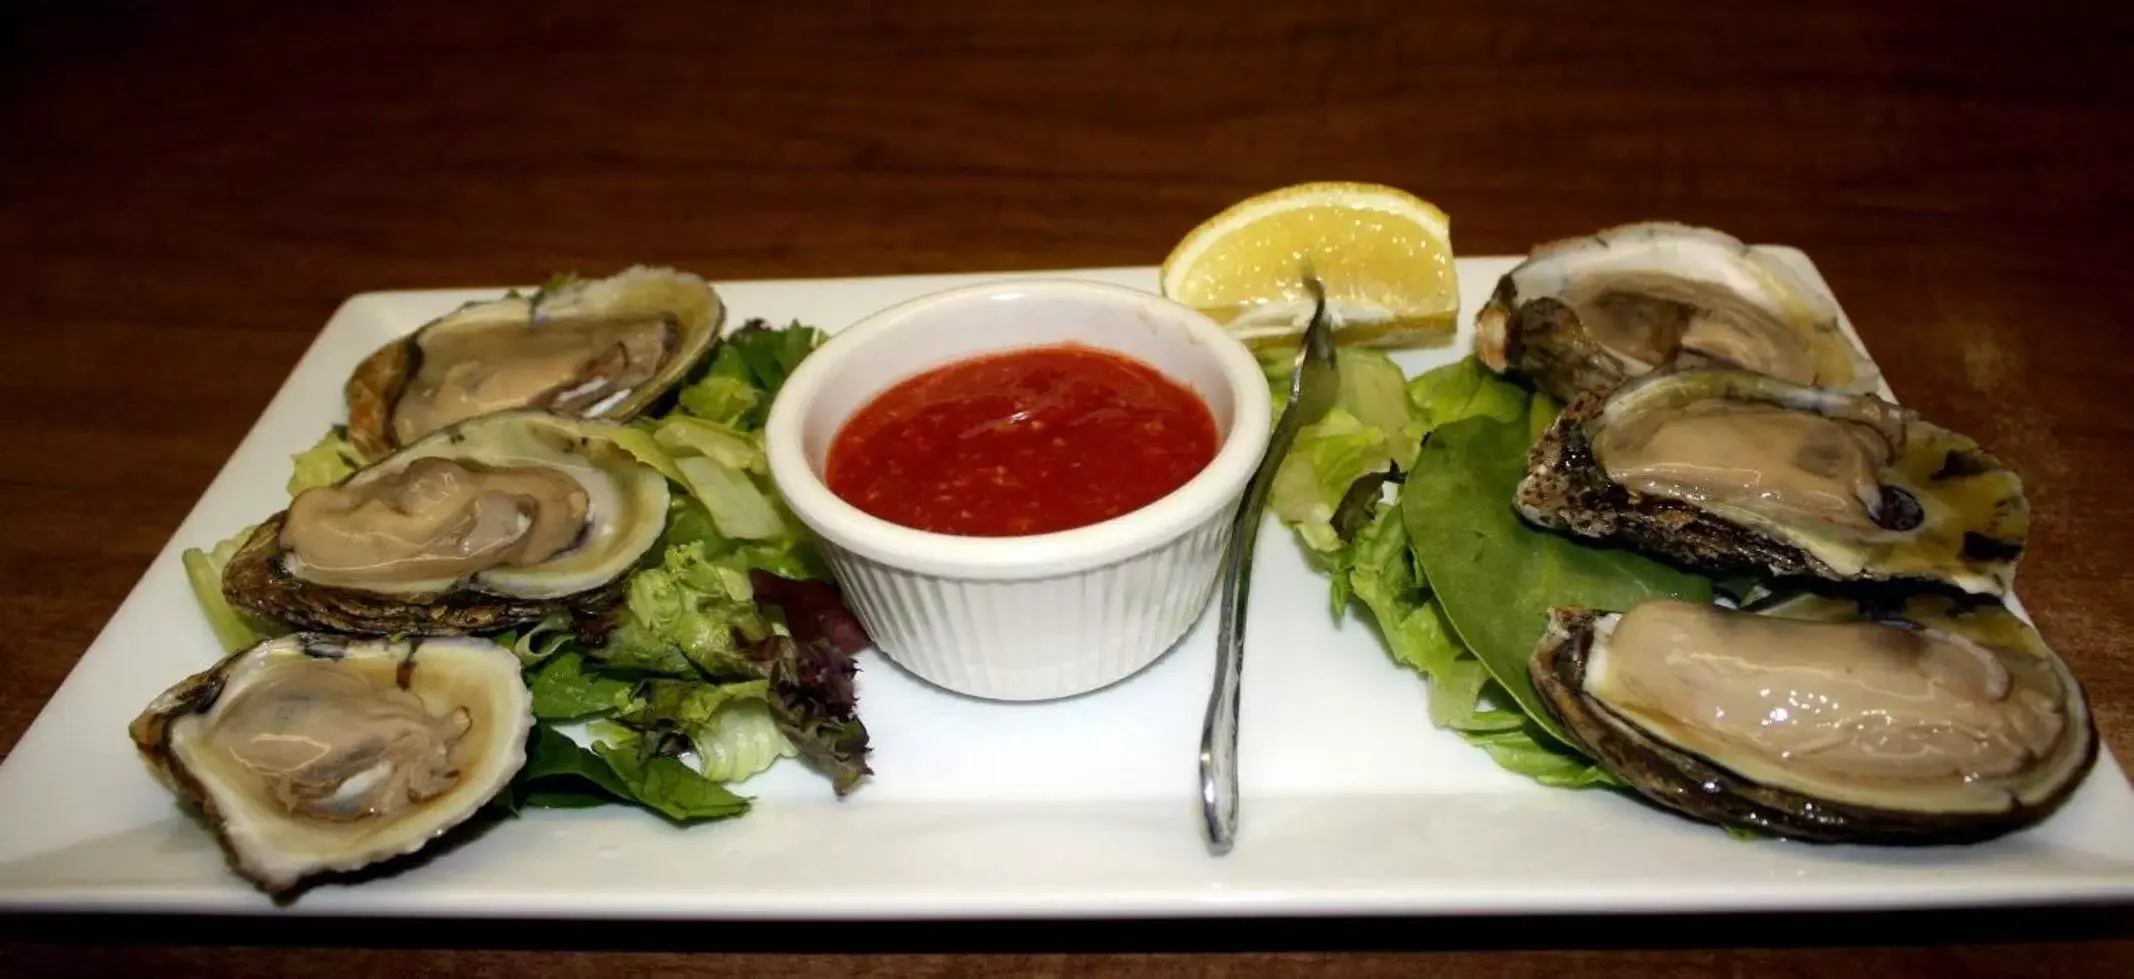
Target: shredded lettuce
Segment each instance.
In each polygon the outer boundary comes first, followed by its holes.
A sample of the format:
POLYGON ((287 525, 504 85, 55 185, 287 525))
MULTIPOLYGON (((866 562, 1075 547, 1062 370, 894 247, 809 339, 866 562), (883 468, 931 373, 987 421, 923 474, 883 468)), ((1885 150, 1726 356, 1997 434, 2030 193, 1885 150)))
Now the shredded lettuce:
POLYGON ((1425 430, 1422 417, 1411 404, 1400 368, 1378 351, 1354 349, 1337 350, 1340 382, 1335 405, 1320 421, 1303 429, 1279 468, 1269 496, 1270 509, 1295 529, 1320 567, 1341 581, 1343 537, 1335 518, 1353 486, 1369 476, 1406 470, 1411 465, 1425 430))
POLYGON ((1320 422, 1301 432, 1294 446, 1279 467, 1269 495, 1270 508, 1293 527, 1311 550, 1322 554, 1339 550, 1343 545, 1332 523, 1337 507, 1352 484, 1370 474, 1388 470, 1394 460, 1386 450, 1383 430, 1366 426, 1337 406, 1320 422))
POLYGON ((337 484, 368 463, 349 440, 345 426, 334 426, 310 448, 293 457, 293 472, 286 485, 287 492, 293 497, 309 489, 337 484))
POLYGON ((573 624, 568 614, 553 615, 530 627, 523 633, 512 631, 493 637, 498 644, 511 648, 525 666, 532 666, 543 662, 574 642, 577 636, 572 632, 573 624))
POLYGON ((761 444, 761 432, 742 432, 725 423, 676 414, 652 424, 650 449, 639 449, 641 455, 656 451, 667 462, 663 469, 701 503, 723 537, 744 540, 776 540, 787 536, 789 524, 769 483, 767 462, 761 444))
MULTIPOLYGON (((622 622, 596 657, 605 668, 671 678, 682 686, 665 687, 648 680, 647 706, 622 719, 660 717, 659 699, 684 696, 671 691, 694 690, 697 698, 726 698, 725 686, 748 681, 767 681, 768 714, 788 743, 783 747, 761 740, 762 750, 794 751, 831 777, 840 792, 849 790, 865 774, 866 734, 855 713, 851 654, 867 642, 828 584, 787 579, 750 564, 750 551, 742 547, 717 555, 699 539, 669 547, 661 567, 638 572, 630 578, 622 622)), ((696 730, 689 733, 708 772, 719 766, 745 767, 755 759, 737 757, 726 760, 704 752, 708 745, 739 755, 743 744, 726 745, 716 731, 696 730)), ((705 706, 723 700, 671 700, 669 715, 693 704, 692 723, 730 723, 705 706)), ((735 738, 749 734, 737 727, 735 738)))
POLYGON ((768 682, 763 680, 718 684, 672 679, 648 679, 639 688, 636 700, 619 719, 622 724, 640 730, 674 729, 693 734, 694 730, 709 724, 722 709, 737 701, 749 699, 761 700, 767 696, 768 682))
POLYGON ((780 759, 797 756, 797 749, 779 728, 767 698, 734 702, 713 716, 708 724, 692 734, 700 770, 706 778, 723 782, 743 780, 769 767, 780 759))
POLYGON ((597 656, 609 665, 669 676, 691 676, 697 669, 712 677, 741 677, 750 673, 741 652, 743 645, 770 636, 770 625, 753 602, 745 566, 737 566, 738 551, 714 558, 702 540, 668 547, 660 566, 637 572, 628 580, 623 622, 597 656))
POLYGON ((761 540, 734 540, 721 533, 706 506, 694 497, 678 493, 670 504, 669 523, 663 539, 663 553, 685 543, 701 542, 710 554, 727 555, 723 559, 735 567, 767 571, 785 578, 819 580, 830 577, 827 566, 809 540, 796 532, 777 539, 761 540))
POLYGON ((1544 733, 1540 733, 1531 723, 1514 728, 1491 731, 1455 731, 1462 739, 1483 749, 1499 766, 1553 788, 1613 787, 1623 785, 1622 781, 1585 757, 1544 733))
POLYGON ((709 458, 691 457, 677 460, 693 494, 705 505, 720 533, 732 538, 763 540, 781 537, 786 531, 786 525, 768 494, 743 471, 723 465, 709 458))
POLYGON ((1349 579, 1351 590, 1378 622, 1392 658, 1429 679, 1429 715, 1436 726, 1466 732, 1505 730, 1523 724, 1523 714, 1486 707, 1485 697, 1491 676, 1472 652, 1463 645, 1419 575, 1411 553, 1407 532, 1397 507, 1382 503, 1371 521, 1355 538, 1349 579))
POLYGON ((697 417, 724 424, 736 424, 762 404, 764 399, 748 381, 734 376, 711 374, 681 392, 679 402, 683 410, 697 417))
POLYGON ((609 436, 615 443, 639 461, 656 469, 673 482, 686 484, 686 479, 675 464, 673 458, 656 440, 649 422, 640 421, 612 431, 609 436))
MULTIPOLYGON (((716 356, 709 372, 711 376, 727 376, 746 381, 761 392, 761 407, 766 409, 793 370, 826 339, 822 332, 794 321, 783 328, 771 328, 763 320, 751 320, 729 337, 716 356)), ((751 419, 751 425, 760 426, 761 418, 751 419)))
POLYGON ((230 652, 248 648, 266 639, 290 631, 279 623, 240 612, 229 604, 223 592, 222 582, 224 570, 237 551, 255 530, 256 526, 242 529, 238 533, 206 550, 191 548, 182 553, 181 560, 196 599, 224 650, 230 652))
MULTIPOLYGON (((717 685, 688 680, 654 678, 637 683, 585 672, 577 654, 569 652, 550 661, 530 680, 536 717, 547 723, 609 717, 593 727, 594 745, 590 750, 553 742, 563 736, 543 727, 535 740, 549 739, 545 769, 535 756, 518 780, 523 787, 568 772, 605 789, 609 795, 646 804, 675 818, 698 818, 703 799, 713 799, 721 809, 726 802, 685 780, 659 775, 666 763, 646 756, 671 753, 683 743, 697 756, 696 776, 712 784, 742 780, 797 752, 777 726, 769 704, 769 681, 759 680, 717 685), (683 803, 670 798, 680 786, 698 801, 683 803)), ((549 806, 591 804, 584 798, 530 797, 526 804, 549 806)))
POLYGON ((767 461, 760 443, 760 434, 745 434, 725 423, 676 414, 657 422, 653 431, 655 440, 677 458, 693 455, 702 456, 726 468, 757 474, 768 473, 767 461))
MULTIPOLYGON (((256 529, 256 525, 244 529, 208 549, 190 548, 181 553, 181 562, 195 597, 224 651, 234 652, 290 631, 279 623, 238 611, 227 602, 222 587, 224 570, 237 551, 256 529)), ((285 487, 292 497, 312 488, 337 484, 367 463, 348 439, 345 426, 334 426, 311 447, 292 457, 292 473, 285 487)))
POLYGON ((798 752, 777 726, 769 705, 769 681, 761 680, 715 685, 682 680, 647 680, 639 690, 639 700, 618 719, 622 724, 648 732, 672 730, 685 734, 693 748, 701 775, 718 782, 743 780, 798 752))

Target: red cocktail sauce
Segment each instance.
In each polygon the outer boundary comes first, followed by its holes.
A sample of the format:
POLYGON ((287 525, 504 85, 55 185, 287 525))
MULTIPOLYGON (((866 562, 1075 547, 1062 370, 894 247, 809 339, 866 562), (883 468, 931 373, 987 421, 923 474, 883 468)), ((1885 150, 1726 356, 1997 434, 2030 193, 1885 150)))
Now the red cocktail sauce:
POLYGON ((1195 393, 1140 361, 1104 350, 1073 344, 1033 348, 966 359, 904 380, 868 402, 837 432, 828 455, 826 481, 832 492, 863 511, 900 525, 938 533, 983 537, 1026 536, 1083 527, 1139 509, 1178 489, 1211 462, 1219 439, 1211 411, 1195 393))

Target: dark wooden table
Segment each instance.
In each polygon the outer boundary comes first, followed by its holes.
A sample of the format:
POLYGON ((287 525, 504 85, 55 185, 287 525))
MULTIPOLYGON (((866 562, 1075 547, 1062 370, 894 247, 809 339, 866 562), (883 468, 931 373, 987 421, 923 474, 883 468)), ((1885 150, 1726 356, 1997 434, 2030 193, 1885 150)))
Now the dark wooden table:
MULTIPOLYGON (((12 745, 184 514, 340 299, 360 290, 501 283, 658 260, 723 279, 1153 263, 1197 220, 1245 194, 1304 179, 1359 178, 1410 187, 1449 210, 1461 252, 1492 255, 1628 219, 1671 217, 1801 246, 1815 256, 1904 399, 2009 457, 2027 477, 2036 514, 2022 595, 2092 692, 2108 743, 2124 758, 2134 746, 2134 666, 2125 655, 2134 536, 2126 447, 2134 440, 2134 211, 2128 186, 2134 19, 2122 3, 1888 2, 1354 3, 1172 8, 1134 2, 626 4, 135 4, 17 0, 0 15, 0 488, 1 745, 12 745)), ((630 927, 10 919, 0 971, 609 974, 879 975, 1032 972, 1051 975, 1404 974, 2134 974, 2134 918, 2097 910, 1784 918, 1056 925, 1022 933, 991 926, 630 927)))

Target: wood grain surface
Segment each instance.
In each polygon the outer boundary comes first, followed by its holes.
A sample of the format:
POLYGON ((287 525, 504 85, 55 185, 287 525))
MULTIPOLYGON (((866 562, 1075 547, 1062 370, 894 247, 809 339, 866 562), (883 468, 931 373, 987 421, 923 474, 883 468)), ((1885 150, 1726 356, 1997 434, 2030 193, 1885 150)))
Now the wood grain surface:
MULTIPOLYGON (((1193 224, 1240 196, 1302 179, 1375 179, 1415 190, 1449 210, 1461 252, 1489 255, 1631 219, 1671 217, 1804 248, 1817 260, 1904 400, 2003 453, 2026 477, 2036 514, 2021 594, 2088 686, 2110 746, 2134 757, 2134 662, 2127 657, 2134 508, 2125 489, 2134 424, 2129 106, 2134 104, 2134 16, 2127 4, 1891 0, 1752 4, 1656 1, 1175 5, 1112 0, 1001 2, 161 4, 19 0, 0 9, 0 580, 0 745, 12 745, 211 478, 340 299, 363 290, 504 283, 656 260, 724 279, 1153 263, 1193 224)), ((1789 918, 1231 923, 913 927, 439 925, 17 918, 5 920, 0 971, 356 975, 1130 975, 1897 975, 2134 974, 2134 917, 2111 909, 1789 918)))

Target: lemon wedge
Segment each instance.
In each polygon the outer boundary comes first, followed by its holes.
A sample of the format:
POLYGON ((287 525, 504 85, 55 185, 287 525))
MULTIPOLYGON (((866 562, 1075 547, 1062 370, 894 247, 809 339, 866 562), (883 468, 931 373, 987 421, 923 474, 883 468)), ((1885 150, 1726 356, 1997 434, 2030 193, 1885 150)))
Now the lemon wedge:
POLYGON ((1205 312, 1250 344, 1264 347, 1295 339, 1309 321, 1313 304, 1302 284, 1302 270, 1308 262, 1325 286, 1338 344, 1366 346, 1407 346, 1449 339, 1455 327, 1460 300, 1446 213, 1406 191, 1382 185, 1344 182, 1316 182, 1295 185, 1248 198, 1209 219, 1185 236, 1162 265, 1161 288, 1165 296, 1205 312))

